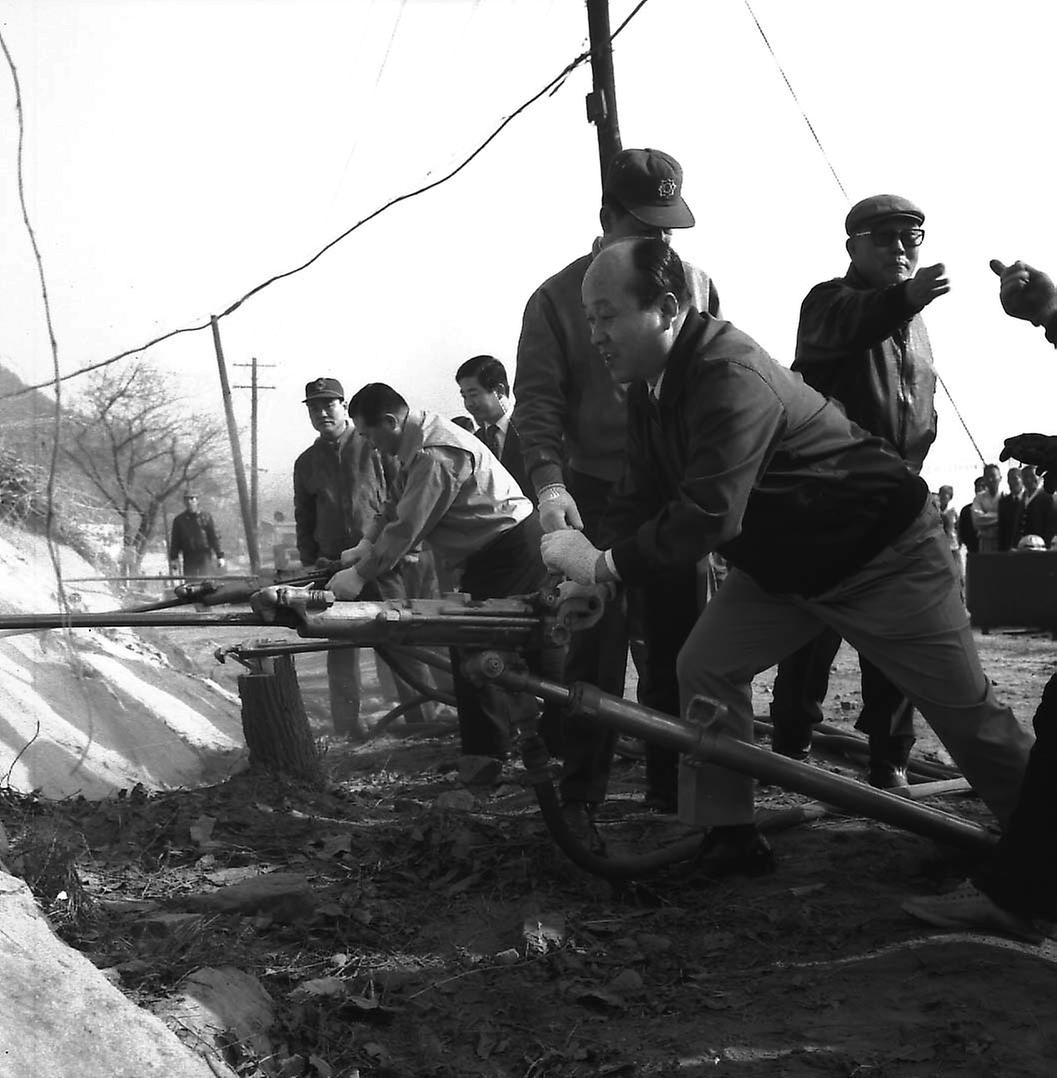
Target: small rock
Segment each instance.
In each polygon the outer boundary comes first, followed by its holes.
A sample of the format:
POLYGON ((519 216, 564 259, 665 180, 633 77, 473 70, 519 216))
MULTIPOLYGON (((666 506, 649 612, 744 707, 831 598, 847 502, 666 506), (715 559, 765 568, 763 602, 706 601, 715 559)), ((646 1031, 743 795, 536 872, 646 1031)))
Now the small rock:
POLYGON ((180 994, 163 1002, 155 1008, 158 1014, 174 1026, 178 1036, 198 1048, 202 1042, 214 1045, 221 1050, 236 1041, 249 1045, 258 1055, 269 1056, 273 1049, 268 1033, 275 1021, 275 1012, 272 998, 256 978, 234 967, 203 967, 188 975, 180 984, 180 994))
POLYGON ((248 916, 265 915, 278 922, 295 923, 312 916, 316 903, 315 893, 304 877, 295 873, 271 873, 222 888, 212 893, 186 896, 174 900, 174 904, 201 911, 221 913, 240 913, 248 916))
POLYGON ((434 808, 439 811, 462 812, 472 811, 476 803, 474 796, 470 791, 464 789, 447 791, 438 796, 434 802, 434 808))
POLYGON ((475 755, 465 755, 458 758, 458 780, 465 785, 494 786, 502 774, 502 762, 492 757, 475 755))
POLYGON ((621 995, 633 995, 641 991, 644 983, 642 977, 635 970, 625 969, 610 981, 607 987, 607 991, 621 995))
POLYGON ((509 948, 496 954, 494 958, 496 962, 502 965, 511 965, 516 964, 520 957, 518 950, 515 948, 509 948))

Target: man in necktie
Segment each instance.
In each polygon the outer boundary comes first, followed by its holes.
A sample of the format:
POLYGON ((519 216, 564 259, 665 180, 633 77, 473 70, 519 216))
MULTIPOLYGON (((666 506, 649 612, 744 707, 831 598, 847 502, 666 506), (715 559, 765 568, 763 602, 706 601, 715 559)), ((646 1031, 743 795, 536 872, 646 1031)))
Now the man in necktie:
POLYGON ((478 424, 475 434, 512 475, 525 495, 536 504, 535 491, 526 477, 518 431, 511 421, 511 408, 509 384, 506 370, 501 361, 491 355, 478 355, 464 362, 456 371, 456 380, 466 409, 478 424))

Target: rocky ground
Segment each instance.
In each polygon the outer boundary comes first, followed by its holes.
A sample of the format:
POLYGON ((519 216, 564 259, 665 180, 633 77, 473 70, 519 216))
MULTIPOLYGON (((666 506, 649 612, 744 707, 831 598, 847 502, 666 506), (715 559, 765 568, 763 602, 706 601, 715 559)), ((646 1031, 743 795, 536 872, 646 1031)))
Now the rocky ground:
MULTIPOLYGON (((138 788, 106 801, 45 802, 9 793, 0 798, 0 815, 12 840, 7 862, 27 877, 63 935, 134 999, 158 1011, 190 1042, 204 1049, 217 1041, 208 1024, 227 1026, 227 1059, 240 1075, 538 1078, 629 1076, 769 1078, 832 1075, 878 1078, 1051 1075, 1057 1058, 1057 1018, 1052 997, 1057 949, 928 931, 900 912, 903 895, 947 889, 968 867, 961 855, 905 833, 858 819, 830 817, 774 836, 780 870, 772 877, 701 886, 677 867, 637 884, 612 885, 573 868, 550 842, 518 766, 509 766, 493 786, 460 784, 453 734, 397 728, 362 746, 327 739, 321 662, 299 662, 309 714, 325 749, 329 787, 316 791, 244 774, 210 788, 149 796, 138 788), (202 1001, 212 991, 211 1020, 204 1019, 202 1001)), ((979 638, 988 668, 1022 719, 1029 719, 1057 647, 1047 636, 997 634, 979 638)), ((641 811, 641 764, 621 761, 602 827, 611 848, 644 851, 685 836, 676 822, 641 811)), ((858 706, 854 657, 842 650, 828 706, 831 721, 849 726, 858 706)), ((235 672, 211 664, 212 641, 182 643, 204 673, 233 681, 235 672)), ((983 809, 969 797, 947 797, 944 806, 982 820, 983 809)), ((760 804, 780 808, 802 799, 766 787, 760 804)), ((769 675, 758 682, 757 713, 766 713, 769 675)), ((854 774, 849 762, 826 757, 822 765, 854 774)), ((942 751, 925 739, 924 753, 942 760, 942 751)))

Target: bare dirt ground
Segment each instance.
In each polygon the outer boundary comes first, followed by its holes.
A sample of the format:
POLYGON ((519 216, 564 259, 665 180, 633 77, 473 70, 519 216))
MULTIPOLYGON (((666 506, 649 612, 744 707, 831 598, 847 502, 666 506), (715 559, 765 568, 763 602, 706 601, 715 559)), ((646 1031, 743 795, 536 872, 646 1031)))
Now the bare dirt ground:
MULTIPOLYGON (((278 1006, 271 1055, 235 1045, 231 1057, 241 1075, 538 1078, 847 1076, 877 1078, 1043 1077, 1057 1073, 1056 949, 926 930, 899 910, 905 894, 945 890, 966 872, 966 858, 922 839, 864 820, 831 817, 774 836, 780 869, 773 877, 697 886, 678 868, 634 885, 613 886, 572 867, 551 844, 517 766, 509 765, 499 786, 469 791, 463 808, 438 809, 437 797, 458 790, 454 735, 430 737, 395 728, 362 747, 327 740, 326 765, 333 784, 323 793, 244 774, 212 789, 54 805, 4 798, 4 818, 68 851, 83 889, 50 907, 65 936, 147 1006, 172 993, 182 977, 199 966, 233 965, 259 978, 278 1006), (191 898, 240 878, 274 870, 304 876, 315 894, 312 907, 254 917, 216 915, 145 929, 148 910, 185 911, 191 898)), ((1057 649, 1045 635, 980 636, 985 664, 1022 721, 1029 721, 1057 649)), ((620 761, 602 827, 611 846, 646 850, 685 834, 677 823, 641 811, 641 764, 620 761)), ((849 728, 858 710, 857 664, 845 648, 838 657, 826 718, 849 728)), ((326 739, 322 661, 298 660, 311 720, 326 739)), ((182 645, 205 672, 233 681, 236 671, 212 669, 211 642, 199 637, 182 645)), ((947 797, 943 806, 983 820, 983 807, 969 797, 947 797)), ((765 808, 796 804, 799 797, 765 787, 759 801, 765 808)), ((771 674, 757 683, 757 714, 766 714, 771 674)), ((849 763, 822 757, 822 765, 853 774, 849 763)), ((934 742, 922 736, 923 754, 943 759, 934 742)))

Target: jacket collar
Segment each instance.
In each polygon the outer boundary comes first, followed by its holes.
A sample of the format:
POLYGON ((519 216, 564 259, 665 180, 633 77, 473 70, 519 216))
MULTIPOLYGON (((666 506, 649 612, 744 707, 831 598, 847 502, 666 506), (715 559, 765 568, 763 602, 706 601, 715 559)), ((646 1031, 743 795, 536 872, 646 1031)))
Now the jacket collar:
POLYGON ((409 410, 403 429, 401 439, 396 455, 401 465, 406 467, 421 449, 424 443, 424 427, 426 420, 426 413, 418 410, 409 410))
MULTIPOLYGON (((663 408, 680 396, 685 382, 687 369, 691 359, 709 328, 711 318, 702 315, 692 306, 688 312, 667 359, 660 381, 659 405, 663 408)), ((649 393, 648 384, 642 381, 643 393, 649 393)))

